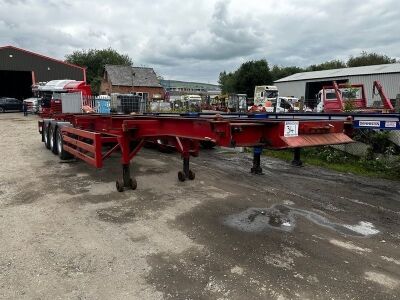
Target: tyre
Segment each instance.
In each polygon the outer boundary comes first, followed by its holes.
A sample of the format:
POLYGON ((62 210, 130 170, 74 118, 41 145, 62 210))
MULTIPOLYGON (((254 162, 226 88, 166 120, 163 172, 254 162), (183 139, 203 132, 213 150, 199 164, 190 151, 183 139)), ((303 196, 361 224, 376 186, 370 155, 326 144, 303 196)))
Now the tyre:
POLYGON ((0 113, 4 113, 5 111, 6 110, 2 107, 0 107, 0 113))
POLYGON ((203 149, 212 149, 217 145, 213 142, 209 141, 200 141, 200 145, 201 145, 203 149))
POLYGON ((56 128, 52 125, 50 125, 49 130, 49 139, 50 149, 53 153, 57 155, 58 153, 57 143, 56 136, 56 131, 55 133, 56 128))
POLYGON ((132 190, 136 190, 137 186, 137 182, 135 178, 131 178, 130 181, 130 186, 132 190))
POLYGON ((179 181, 183 182, 187 179, 186 178, 185 174, 181 171, 178 172, 178 177, 179 181))
POLYGON ((50 147, 49 130, 50 126, 49 125, 51 124, 48 124, 44 123, 43 126, 43 135, 44 139, 43 137, 44 143, 46 148, 48 149, 52 148, 50 147))
POLYGON ((72 159, 73 157, 72 155, 64 150, 63 145, 64 144, 62 134, 61 129, 59 126, 56 131, 56 143, 58 156, 59 156, 61 160, 65 160, 72 159))
POLYGON ((191 170, 189 170, 188 176, 189 180, 194 180, 195 178, 195 173, 191 170))
POLYGON ((124 186, 122 181, 117 180, 116 183, 116 188, 118 192, 123 192, 124 190, 124 186))

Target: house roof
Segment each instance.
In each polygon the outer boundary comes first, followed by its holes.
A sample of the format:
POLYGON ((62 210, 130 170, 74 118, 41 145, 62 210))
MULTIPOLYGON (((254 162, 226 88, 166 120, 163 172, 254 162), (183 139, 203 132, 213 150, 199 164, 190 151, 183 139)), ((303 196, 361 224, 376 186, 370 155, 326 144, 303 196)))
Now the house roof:
POLYGON ((396 63, 392 64, 388 64, 376 65, 357 67, 336 69, 317 71, 297 73, 283 78, 275 81, 276 82, 281 82, 294 81, 314 79, 336 77, 341 77, 363 75, 377 74, 394 73, 400 73, 400 63, 396 63))
POLYGON ((106 65, 105 70, 112 85, 129 86, 134 86, 157 87, 162 87, 159 82, 157 78, 156 74, 152 68, 140 67, 135 67, 120 65, 106 65))

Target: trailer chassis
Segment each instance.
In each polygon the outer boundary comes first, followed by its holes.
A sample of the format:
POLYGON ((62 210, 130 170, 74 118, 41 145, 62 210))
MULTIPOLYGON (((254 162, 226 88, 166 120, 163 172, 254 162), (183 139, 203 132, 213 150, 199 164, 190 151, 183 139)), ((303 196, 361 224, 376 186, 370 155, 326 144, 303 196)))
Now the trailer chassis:
MULTIPOLYGON (((93 114, 59 114, 50 119, 39 120, 39 131, 47 148, 51 148, 52 152, 59 155, 61 159, 71 156, 78 158, 97 168, 102 168, 105 160, 118 151, 121 155, 122 175, 122 180, 116 180, 116 189, 121 192, 126 189, 137 189, 136 179, 131 176, 130 163, 147 142, 157 143, 161 140, 165 144, 176 149, 182 155, 182 170, 178 172, 178 179, 182 181, 195 179, 195 173, 190 168, 190 157, 199 156, 200 142, 211 142, 218 146, 231 147, 254 147, 254 158, 251 170, 253 174, 262 174, 260 159, 262 149, 298 149, 304 147, 348 143, 353 141, 346 134, 351 128, 351 123, 335 120, 276 120, 231 116, 227 115, 197 116, 111 115, 93 114), (53 145, 62 145, 59 148, 53 145)), ((296 156, 300 153, 295 150, 296 156)))

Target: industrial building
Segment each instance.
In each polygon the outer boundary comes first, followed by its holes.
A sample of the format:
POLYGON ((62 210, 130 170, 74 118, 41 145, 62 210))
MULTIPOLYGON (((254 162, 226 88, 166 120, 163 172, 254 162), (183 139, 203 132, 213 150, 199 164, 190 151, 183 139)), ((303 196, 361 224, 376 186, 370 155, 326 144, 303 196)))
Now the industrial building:
POLYGON ((32 94, 32 85, 39 82, 45 82, 60 79, 68 79, 82 81, 86 81, 86 73, 85 68, 67 63, 66 62, 12 46, 0 47, 0 97, 11 97, 19 99, 29 98, 32 94))
POLYGON ((219 86, 213 84, 193 82, 180 81, 176 80, 160 80, 161 85, 163 86, 166 92, 166 96, 169 100, 173 101, 176 99, 180 99, 181 96, 186 95, 192 94, 199 95, 204 97, 208 96, 213 99, 214 97, 221 94, 221 90, 219 86))
POLYGON ((274 82, 277 87, 280 95, 285 96, 303 97, 307 100, 315 99, 316 95, 322 87, 332 85, 332 81, 339 83, 364 84, 369 106, 372 105, 376 97, 373 100, 373 81, 378 80, 381 82, 388 97, 392 100, 396 99, 400 93, 400 62, 393 64, 387 64, 337 69, 297 73, 287 77, 278 80, 274 82))

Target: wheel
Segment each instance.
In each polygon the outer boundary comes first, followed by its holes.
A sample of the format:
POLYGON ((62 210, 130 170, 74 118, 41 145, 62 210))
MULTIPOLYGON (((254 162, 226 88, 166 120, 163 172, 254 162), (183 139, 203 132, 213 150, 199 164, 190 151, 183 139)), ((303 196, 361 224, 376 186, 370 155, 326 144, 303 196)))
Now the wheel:
POLYGON ((203 149, 213 149, 216 145, 216 144, 210 141, 200 141, 200 145, 201 145, 203 149))
POLYGON ((54 126, 50 126, 49 131, 49 137, 50 149, 53 153, 57 155, 58 154, 57 139, 55 130, 54 126))
POLYGON ((0 113, 4 113, 5 111, 6 110, 2 107, 0 107, 0 113))
POLYGON ((116 183, 116 188, 118 192, 123 192, 124 190, 124 186, 122 181, 117 180, 116 183))
POLYGON ((132 190, 136 190, 137 186, 137 180, 135 178, 131 178, 130 181, 130 186, 132 190))
POLYGON ((43 132, 44 136, 44 142, 45 146, 47 149, 51 149, 49 135, 49 124, 44 124, 43 132))
POLYGON ((179 181, 184 182, 186 179, 185 174, 181 171, 178 172, 178 177, 179 181))
POLYGON ((194 180, 195 178, 195 173, 191 170, 189 170, 189 172, 188 176, 189 180, 194 180))
POLYGON ((61 129, 59 126, 56 131, 56 139, 57 151, 59 156, 61 160, 65 160, 72 159, 73 157, 70 153, 66 152, 63 148, 63 139, 61 129))

